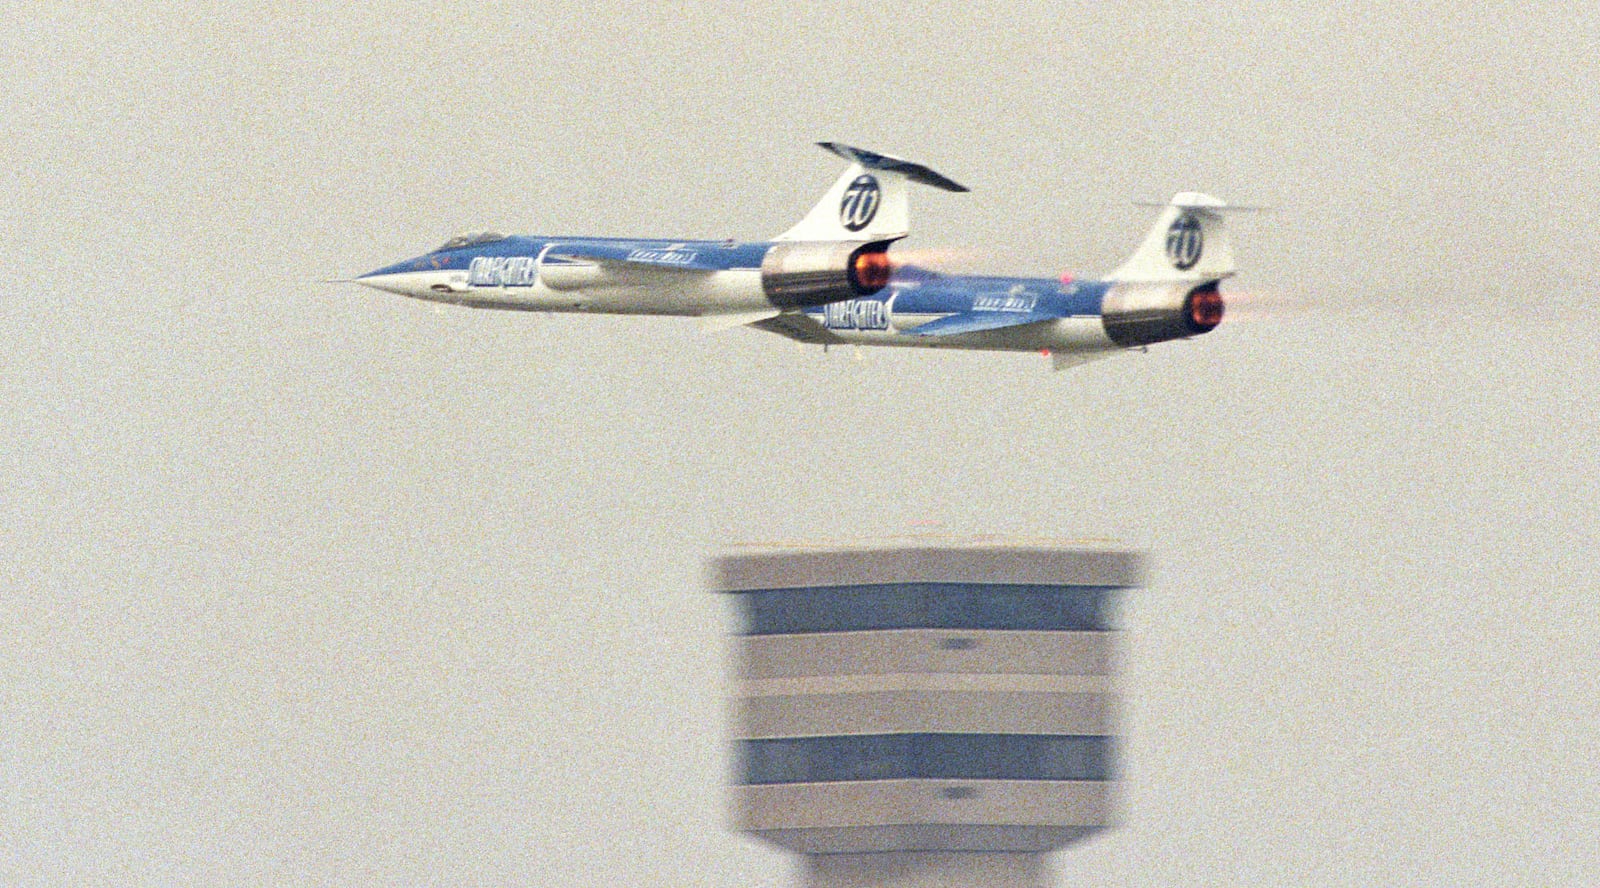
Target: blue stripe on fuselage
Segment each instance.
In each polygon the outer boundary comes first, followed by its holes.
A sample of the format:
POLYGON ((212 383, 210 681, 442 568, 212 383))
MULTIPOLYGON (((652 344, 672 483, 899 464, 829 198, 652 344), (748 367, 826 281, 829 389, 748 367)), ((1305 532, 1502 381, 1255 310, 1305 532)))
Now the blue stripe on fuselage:
POLYGON ((643 254, 671 252, 677 255, 693 254, 697 265, 718 270, 757 269, 773 244, 726 241, 696 241, 594 237, 558 238, 539 236, 512 236, 498 241, 432 252, 369 272, 363 277, 423 271, 468 269, 475 258, 537 258, 550 243, 580 249, 586 245, 593 245, 597 252, 609 253, 639 251, 643 254))
POLYGON ((814 319, 833 330, 883 330, 888 328, 888 312, 885 304, 893 300, 892 311, 895 316, 919 315, 942 316, 972 312, 1012 313, 1058 317, 1100 316, 1104 296, 1112 285, 1104 281, 1061 281, 1057 279, 944 275, 914 266, 897 267, 888 287, 873 296, 806 309, 814 319))
POLYGON ((909 267, 897 270, 888 289, 877 298, 895 297, 893 309, 896 314, 946 314, 980 310, 986 311, 1047 312, 1063 317, 1098 315, 1109 283, 1101 281, 1076 281, 1065 283, 1057 279, 973 276, 929 274, 922 269, 909 267))

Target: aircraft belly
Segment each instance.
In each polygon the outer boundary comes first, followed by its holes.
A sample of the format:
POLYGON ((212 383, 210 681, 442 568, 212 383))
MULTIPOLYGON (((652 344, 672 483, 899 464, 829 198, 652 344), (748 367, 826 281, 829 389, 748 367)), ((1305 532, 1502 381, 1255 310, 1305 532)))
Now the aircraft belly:
POLYGON ((1043 346, 1053 351, 1108 352, 1121 349, 1107 337, 1101 316, 1089 316, 1065 318, 1037 326, 1044 328, 1050 340, 1043 346))

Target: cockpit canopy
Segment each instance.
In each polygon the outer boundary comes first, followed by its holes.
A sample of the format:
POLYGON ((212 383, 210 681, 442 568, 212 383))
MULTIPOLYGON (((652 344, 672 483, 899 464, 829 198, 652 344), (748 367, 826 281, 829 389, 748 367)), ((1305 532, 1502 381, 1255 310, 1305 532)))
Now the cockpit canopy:
POLYGON ((493 231, 482 231, 480 232, 469 232, 457 235, 451 238, 434 251, 439 252, 501 241, 507 239, 507 235, 493 231))

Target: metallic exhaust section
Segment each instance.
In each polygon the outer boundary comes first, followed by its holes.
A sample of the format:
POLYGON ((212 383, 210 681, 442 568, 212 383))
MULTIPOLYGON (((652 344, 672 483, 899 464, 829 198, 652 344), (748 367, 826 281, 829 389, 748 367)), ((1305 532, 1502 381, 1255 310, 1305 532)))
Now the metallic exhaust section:
POLYGON ((1220 324, 1224 314, 1224 302, 1218 288, 1219 281, 1209 281, 1196 286, 1182 284, 1124 283, 1114 287, 1106 294, 1102 309, 1102 319, 1107 336, 1118 345, 1127 348, 1194 336, 1208 332, 1220 324))
POLYGON ((888 285, 891 268, 886 251, 889 244, 885 241, 872 243, 832 242, 784 242, 774 245, 764 257, 761 268, 761 281, 764 294, 773 305, 782 308, 800 308, 872 295, 888 285))

